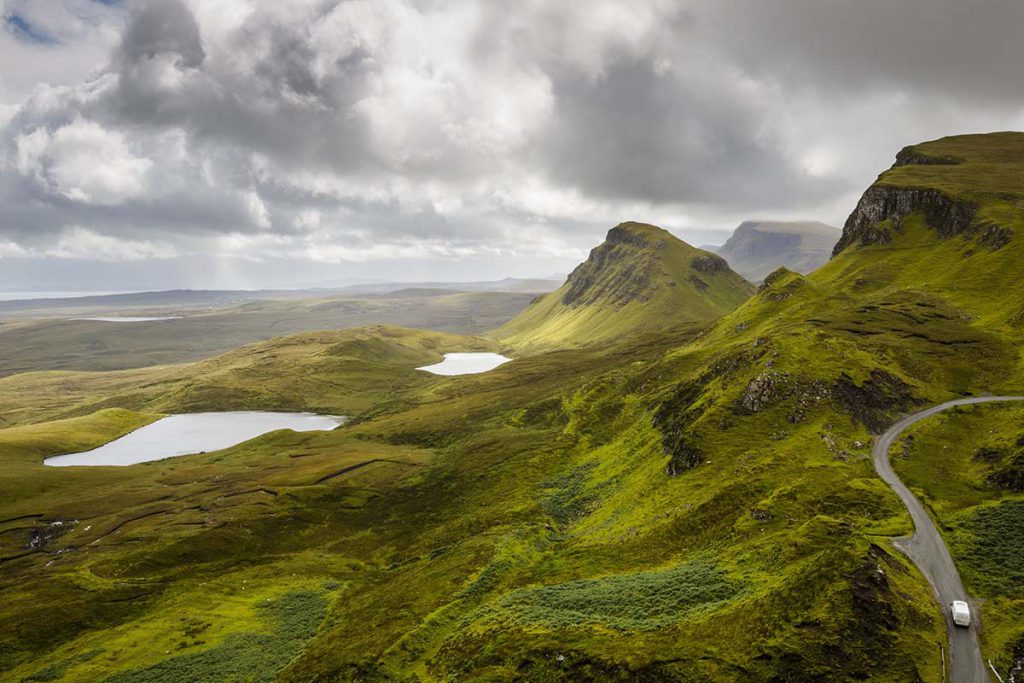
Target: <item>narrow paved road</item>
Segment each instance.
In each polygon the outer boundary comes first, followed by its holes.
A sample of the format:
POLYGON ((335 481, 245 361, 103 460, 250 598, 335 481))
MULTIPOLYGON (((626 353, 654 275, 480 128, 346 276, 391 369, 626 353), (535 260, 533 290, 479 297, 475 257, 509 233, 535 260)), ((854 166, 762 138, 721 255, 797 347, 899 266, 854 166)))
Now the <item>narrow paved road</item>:
POLYGON ((882 479, 891 486, 906 506, 913 519, 915 531, 911 538, 897 539, 894 543, 911 558, 931 584, 943 609, 949 635, 950 683, 990 683, 991 679, 981 655, 976 632, 978 615, 976 607, 972 604, 972 626, 968 629, 954 627, 949 614, 949 603, 957 599, 968 600, 960 577, 947 547, 923 505, 897 476, 891 466, 888 455, 891 445, 902 432, 917 422, 955 406, 1002 401, 1024 401, 1024 397, 992 396, 953 400, 903 418, 877 439, 873 449, 873 456, 875 467, 882 479))

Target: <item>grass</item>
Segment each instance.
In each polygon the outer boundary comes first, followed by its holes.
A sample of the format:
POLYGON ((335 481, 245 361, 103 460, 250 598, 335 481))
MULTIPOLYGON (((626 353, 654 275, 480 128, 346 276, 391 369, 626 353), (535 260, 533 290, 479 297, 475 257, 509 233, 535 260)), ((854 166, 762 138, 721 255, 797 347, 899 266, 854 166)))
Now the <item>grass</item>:
POLYGON ((925 501, 950 545, 955 560, 971 595, 981 600, 984 628, 981 632, 984 654, 995 661, 1003 671, 1009 670, 1015 645, 1024 635, 1024 571, 1024 495, 1003 489, 991 480, 991 476, 1010 461, 1024 435, 1024 407, 1007 403, 954 408, 917 425, 893 449, 891 458, 899 474, 925 501))
MULTIPOLYGON (((31 373, 0 380, 0 414, 5 418, 0 529, 0 629, 0 672, 14 679, 34 674, 45 656, 61 662, 103 646, 105 653, 68 669, 68 675, 174 670, 198 677, 226 665, 214 652, 224 644, 277 631, 254 605, 294 590, 339 586, 315 638, 286 640, 279 680, 668 680, 691 681, 938 680, 944 621, 926 582, 888 542, 911 528, 897 497, 876 477, 869 457, 872 434, 908 409, 966 393, 1021 390, 1024 376, 1018 297, 997 284, 1020 281, 1021 240, 994 251, 975 251, 958 239, 940 240, 920 216, 911 216, 892 243, 848 250, 811 276, 779 271, 758 293, 691 328, 659 302, 642 314, 597 304, 597 315, 560 329, 527 313, 517 324, 541 326, 536 346, 524 344, 514 361, 483 375, 439 379, 414 370, 448 351, 500 348, 495 340, 383 328, 305 334, 250 346, 195 364, 111 373, 31 373), (355 417, 342 429, 320 434, 274 433, 224 451, 115 470, 55 471, 38 464, 41 455, 68 444, 110 438, 154 414, 230 407, 321 410, 355 417), (55 521, 76 521, 38 550, 26 551, 27 538, 55 521), (614 343, 590 344, 586 326, 615 320, 614 343), (673 449, 684 436, 695 457, 669 474, 673 449)), ((971 543, 998 528, 991 517, 972 527, 977 506, 988 509, 1020 494, 985 489, 988 469, 922 465, 940 487, 928 500, 955 537, 971 543)), ((1016 595, 992 595, 985 603, 985 649, 1005 665, 1005 644, 1020 635, 1021 611, 1016 595)), ((954 432, 980 441, 994 425, 984 422, 954 432)))
POLYGON ((25 372, 51 370, 80 371, 109 371, 189 362, 217 355, 242 346, 286 335, 332 329, 347 329, 373 324, 389 324, 457 334, 478 334, 498 326, 516 315, 529 304, 535 294, 507 292, 455 292, 440 290, 410 290, 355 299, 339 297, 258 301, 215 309, 184 307, 143 311, 142 315, 184 315, 181 319, 126 324, 73 319, 83 315, 96 315, 96 311, 24 311, 22 321, 0 321, 0 377, 25 372))
POLYGON ((736 307, 750 295, 753 286, 727 267, 721 258, 688 245, 663 229, 640 223, 628 222, 614 228, 605 243, 594 249, 588 261, 578 267, 561 288, 536 300, 521 314, 495 331, 493 335, 504 344, 520 350, 609 344, 621 339, 669 333, 691 333, 736 307), (711 263, 720 269, 700 270, 700 263, 711 263))
POLYGON ((1024 499, 1004 501, 992 506, 982 507, 963 520, 963 538, 959 542, 960 548, 959 555, 985 595, 1018 596, 1024 595, 1024 499))
POLYGON ((187 680, 212 680, 251 683, 276 680, 278 673, 299 654, 307 642, 315 636, 325 613, 326 601, 320 594, 309 591, 298 591, 288 593, 257 608, 258 618, 266 623, 266 632, 245 632, 232 635, 216 646, 175 656, 147 668, 121 672, 105 679, 106 683, 174 683, 187 680))
POLYGON ((713 609, 721 602, 734 597, 742 588, 711 564, 704 562, 691 562, 664 569, 569 582, 514 591, 500 600, 499 605, 511 622, 527 627, 536 624, 555 629, 594 625, 623 631, 656 629, 686 620, 695 612, 703 608, 713 609))

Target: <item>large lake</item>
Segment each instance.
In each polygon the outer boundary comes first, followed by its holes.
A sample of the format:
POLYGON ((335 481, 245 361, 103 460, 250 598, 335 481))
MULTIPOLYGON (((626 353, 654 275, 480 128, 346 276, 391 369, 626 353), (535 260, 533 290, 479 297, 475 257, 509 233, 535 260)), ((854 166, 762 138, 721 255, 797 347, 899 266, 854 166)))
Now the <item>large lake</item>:
POLYGON ((184 455, 221 450, 275 430, 288 429, 299 431, 330 430, 342 423, 344 418, 306 413, 253 412, 247 411, 185 414, 168 416, 91 451, 57 456, 45 459, 44 464, 54 466, 123 466, 184 455))
POLYGON ((441 363, 417 368, 438 375, 450 376, 482 373, 493 369, 504 363, 513 360, 495 353, 449 353, 444 355, 444 359, 441 363))

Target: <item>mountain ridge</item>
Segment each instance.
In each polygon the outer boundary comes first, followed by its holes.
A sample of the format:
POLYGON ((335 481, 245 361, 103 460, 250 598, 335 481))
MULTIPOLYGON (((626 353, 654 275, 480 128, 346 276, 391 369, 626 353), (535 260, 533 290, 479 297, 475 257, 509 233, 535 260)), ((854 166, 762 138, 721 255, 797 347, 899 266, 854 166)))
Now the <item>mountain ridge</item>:
MULTIPOLYGON (((913 530, 899 499, 876 475, 870 457, 872 439, 913 407, 986 392, 1018 393, 1024 382, 1024 325, 1013 324, 1024 266, 1017 194, 972 194, 979 215, 1000 215, 1012 238, 999 249, 977 244, 972 231, 945 237, 926 221, 924 205, 910 205, 887 242, 852 243, 810 276, 779 268, 743 303, 688 336, 671 324, 642 337, 642 325, 673 314, 660 270, 639 265, 673 253, 679 272, 691 274, 697 252, 677 248, 655 228, 620 234, 547 303, 563 316, 533 320, 556 330, 583 317, 592 330, 612 324, 609 342, 565 349, 572 337, 479 375, 441 379, 414 367, 453 349, 492 349, 496 342, 387 328, 305 335, 263 343, 210 362, 118 373, 51 373, 2 379, 0 415, 20 424, 1 432, 6 459, 0 482, 6 582, 0 612, 0 671, 14 680, 45 677, 58 664, 75 680, 213 680, 228 665, 254 679, 273 671, 281 681, 579 680, 708 682, 940 681, 946 620, 926 580, 889 541, 913 530), (219 453, 201 454, 124 471, 59 472, 41 465, 41 456, 108 440, 147 418, 114 410, 175 412, 225 408, 315 410, 354 418, 330 433, 275 433, 219 453), (283 632, 295 643, 268 664, 237 643, 276 644, 263 635, 283 632), (275 629, 267 604, 311 615, 309 629, 275 629), (328 618, 295 600, 298 589, 329 606, 328 618), (41 551, 25 548, 29 532, 41 540, 41 551)), ((1024 493, 984 489, 990 531, 963 515, 944 519, 959 542, 950 547, 981 562, 964 580, 985 602, 982 649, 995 668, 1009 673, 1024 647, 1024 582, 1004 561, 1019 546, 1004 546, 1006 524, 1024 516, 1024 493), (1010 590, 985 595, 982 570, 1010 590)), ((962 498, 974 503, 988 473, 1015 466, 1024 435, 994 420, 897 445, 894 465, 925 469, 952 486, 933 456, 950 459, 965 432, 972 449, 955 454, 979 474, 962 498)), ((942 192, 962 170, 959 165, 914 163, 916 189, 942 192)), ((983 140, 928 152, 969 160, 983 140)), ((971 173, 1001 175, 1006 168, 975 161, 971 173)), ((932 497, 942 515, 942 487, 932 497)))
POLYGON ((840 229, 815 221, 771 221, 749 220, 741 223, 726 242, 714 252, 726 259, 734 270, 753 282, 759 282, 778 267, 783 266, 802 274, 808 274, 825 263, 829 258, 836 243, 842 235, 840 229))
POLYGON ((630 221, 622 223, 610 229, 604 242, 593 249, 586 260, 575 268, 558 290, 537 299, 521 314, 495 331, 494 336, 517 348, 537 348, 549 346, 584 346, 610 342, 627 334, 642 334, 705 324, 735 308, 753 292, 753 286, 730 269, 725 260, 714 254, 695 248, 658 226, 630 221))

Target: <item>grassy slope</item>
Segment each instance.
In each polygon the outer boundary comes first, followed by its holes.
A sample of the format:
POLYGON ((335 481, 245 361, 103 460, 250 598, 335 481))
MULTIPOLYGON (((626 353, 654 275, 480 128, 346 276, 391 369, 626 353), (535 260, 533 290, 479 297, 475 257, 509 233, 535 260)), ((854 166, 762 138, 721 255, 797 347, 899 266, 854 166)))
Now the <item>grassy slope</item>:
POLYGON ((670 331, 698 329, 733 309, 750 295, 752 286, 727 268, 709 274, 694 268, 694 261, 702 257, 717 259, 713 255, 688 245, 661 228, 641 223, 624 223, 609 233, 609 240, 595 249, 590 258, 575 271, 561 288, 536 300, 530 307, 493 333, 504 343, 520 349, 599 345, 629 337, 661 334, 670 331), (616 231, 620 231, 635 243, 611 240, 616 231), (574 290, 580 290, 579 299, 566 304, 574 290))
MULTIPOLYGON (((134 323, 116 323, 66 319, 29 322, 0 322, 0 376, 36 370, 116 370, 190 361, 215 355, 245 344, 299 332, 356 327, 372 323, 396 325, 470 335, 497 327, 523 310, 535 295, 528 293, 492 292, 443 292, 430 289, 354 298, 337 297, 318 299, 257 301, 215 311, 154 310, 149 313, 161 316, 185 314, 183 319, 134 323)), ((147 312, 130 311, 137 316, 147 312)))
POLYGON ((958 408, 915 426, 893 449, 891 458, 899 474, 924 500, 950 543, 953 554, 972 595, 981 599, 984 628, 981 632, 984 652, 997 662, 1001 670, 1009 669, 1012 661, 1010 654, 1014 646, 1024 651, 1024 489, 1004 486, 989 478, 1000 472, 1013 471, 1024 474, 1024 406, 1007 404, 958 408))
POLYGON ((350 330, 314 332, 249 345, 214 358, 187 365, 158 367, 107 373, 71 372, 25 373, 0 379, 0 425, 14 425, 47 419, 83 416, 104 408, 117 407, 146 412, 195 411, 211 407, 218 410, 245 409, 277 409, 353 415, 392 399, 396 386, 430 386, 431 376, 413 368, 441 361, 445 352, 494 350, 494 343, 487 339, 405 329, 388 326, 371 326, 350 330))
MULTIPOLYGON (((1012 391, 1024 385, 1019 328, 1013 325, 1019 299, 1004 289, 986 291, 981 264, 999 269, 1003 281, 1019 282, 1021 235, 999 250, 966 255, 960 237, 942 241, 918 217, 887 245, 849 249, 809 278, 781 271, 759 293, 700 334, 628 338, 619 346, 560 350, 524 357, 481 376, 441 379, 412 372, 421 354, 437 356, 415 334, 378 353, 369 334, 352 351, 351 375, 328 364, 329 375, 363 388, 346 410, 362 410, 362 420, 324 435, 279 432, 224 452, 154 463, 127 470, 54 471, 37 465, 44 448, 59 449, 68 423, 33 425, 43 418, 78 415, 111 438, 147 415, 91 414, 99 407, 151 411, 218 408, 225 398, 262 407, 308 405, 343 408, 348 391, 321 397, 325 345, 213 361, 190 369, 153 369, 177 375, 167 392, 138 375, 13 378, 0 382, 6 413, 24 425, 7 429, 0 549, 23 548, 26 534, 56 519, 80 520, 40 551, 0 564, 0 666, 14 679, 66 662, 68 681, 143 669, 181 653, 212 653, 167 667, 219 661, 215 651, 268 621, 253 617, 265 599, 290 601, 288 591, 305 590, 327 605, 325 621, 281 674, 282 680, 939 680, 940 614, 928 587, 887 538, 910 531, 898 499, 873 475, 868 427, 885 424, 916 403, 937 401, 961 392, 1012 391), (53 392, 72 382, 69 406, 53 392), (214 370, 219 361, 232 368, 222 380, 214 370)), ((153 672, 128 673, 135 681, 160 680, 153 672)))

